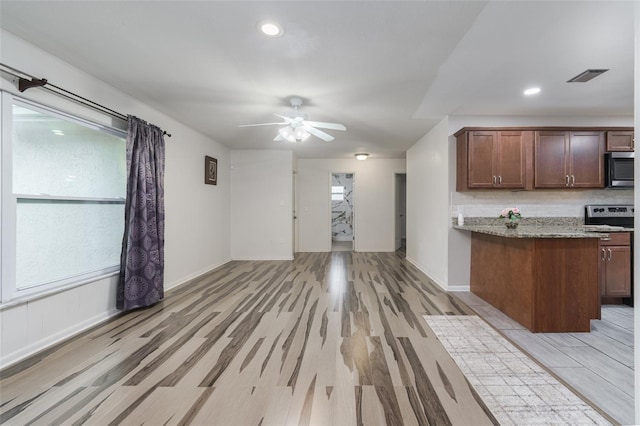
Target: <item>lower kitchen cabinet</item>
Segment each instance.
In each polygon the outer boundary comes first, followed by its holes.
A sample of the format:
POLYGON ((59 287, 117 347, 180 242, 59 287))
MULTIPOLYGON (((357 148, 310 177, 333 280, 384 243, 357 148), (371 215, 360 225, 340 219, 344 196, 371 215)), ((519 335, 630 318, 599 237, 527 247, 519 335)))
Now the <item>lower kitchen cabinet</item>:
POLYGON ((603 238, 600 240, 599 253, 599 260, 600 292, 602 298, 610 298, 631 297, 631 292, 630 286, 631 280, 631 258, 630 237, 630 233, 611 233, 609 238, 603 238))

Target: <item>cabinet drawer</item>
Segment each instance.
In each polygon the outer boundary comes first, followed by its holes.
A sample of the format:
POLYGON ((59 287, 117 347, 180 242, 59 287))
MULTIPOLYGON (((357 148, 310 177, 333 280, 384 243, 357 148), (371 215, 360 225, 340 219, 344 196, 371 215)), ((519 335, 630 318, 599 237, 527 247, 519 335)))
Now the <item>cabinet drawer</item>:
POLYGON ((630 233, 626 232, 622 232, 618 233, 610 233, 608 238, 600 238, 600 245, 607 246, 615 245, 616 246, 621 246, 630 245, 630 233))

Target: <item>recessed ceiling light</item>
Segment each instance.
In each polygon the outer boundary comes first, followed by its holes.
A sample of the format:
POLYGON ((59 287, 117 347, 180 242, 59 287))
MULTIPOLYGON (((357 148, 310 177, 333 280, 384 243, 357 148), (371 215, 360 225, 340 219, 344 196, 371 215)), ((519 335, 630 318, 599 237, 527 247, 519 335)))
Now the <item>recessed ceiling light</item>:
POLYGON ((51 130, 53 134, 60 136, 64 135, 64 132, 61 130, 57 129, 53 129, 51 130))
POLYGON ((262 21, 258 23, 258 28, 261 33, 270 37, 279 37, 283 35, 284 31, 283 27, 279 24, 273 21, 262 21))
POLYGON ((532 95, 537 94, 542 90, 538 87, 532 87, 525 90, 523 91, 524 95, 530 96, 532 95))

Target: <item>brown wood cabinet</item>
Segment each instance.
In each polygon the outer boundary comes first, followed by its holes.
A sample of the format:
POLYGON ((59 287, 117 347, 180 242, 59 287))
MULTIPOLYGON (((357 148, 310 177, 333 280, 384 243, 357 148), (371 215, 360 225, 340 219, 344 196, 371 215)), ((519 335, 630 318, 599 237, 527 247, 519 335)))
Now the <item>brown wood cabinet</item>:
POLYGON ((603 162, 604 148, 604 131, 559 131, 535 131, 535 188, 604 188, 604 166, 603 162))
POLYGON ((634 131, 606 131, 606 152, 625 152, 634 151, 634 141, 635 137, 634 135, 634 131))
POLYGON ((634 128, 624 127, 515 127, 511 128, 465 127, 456 132, 456 191, 494 189, 529 190, 555 188, 569 189, 592 188, 604 188, 604 158, 605 146, 607 151, 633 151, 634 128))
POLYGON ((631 293, 630 285, 631 281, 631 264, 630 233, 611 233, 609 238, 601 238, 599 248, 599 280, 601 297, 606 298, 611 298, 630 297, 631 293))
POLYGON ((533 185, 527 185, 527 176, 531 175, 531 167, 527 167, 530 162, 533 132, 529 131, 507 130, 481 130, 466 132, 458 136, 457 149, 457 190, 478 189, 524 189, 533 185))

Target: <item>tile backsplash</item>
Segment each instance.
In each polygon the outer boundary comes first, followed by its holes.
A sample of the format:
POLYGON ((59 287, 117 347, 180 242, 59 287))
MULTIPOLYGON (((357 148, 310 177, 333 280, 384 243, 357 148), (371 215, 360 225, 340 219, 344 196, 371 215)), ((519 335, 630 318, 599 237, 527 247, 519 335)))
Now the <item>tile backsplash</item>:
POLYGON ((634 204, 634 189, 616 189, 614 190, 583 190, 567 191, 563 190, 553 191, 549 190, 521 191, 498 191, 451 192, 451 215, 456 218, 460 210, 465 217, 497 217, 504 207, 518 207, 522 213, 523 217, 584 217, 584 204, 634 204))

